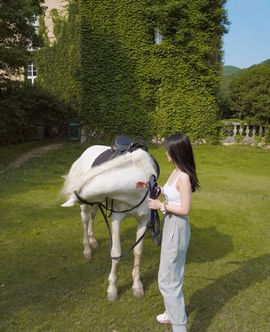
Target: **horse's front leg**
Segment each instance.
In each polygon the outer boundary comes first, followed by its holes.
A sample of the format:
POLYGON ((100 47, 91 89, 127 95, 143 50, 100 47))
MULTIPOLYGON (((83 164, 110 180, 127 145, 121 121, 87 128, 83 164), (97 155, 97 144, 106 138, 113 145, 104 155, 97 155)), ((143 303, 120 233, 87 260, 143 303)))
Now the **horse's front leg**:
POLYGON ((98 209, 97 205, 95 205, 90 208, 89 219, 88 231, 88 235, 90 246, 90 247, 95 248, 97 248, 98 244, 94 236, 94 219, 97 213, 97 209, 98 209))
MULTIPOLYGON (((111 257, 119 257, 121 254, 120 233, 120 226, 122 218, 119 214, 112 214, 112 240, 111 257)), ((112 262, 111 271, 109 275, 108 282, 109 280, 109 286, 107 290, 108 298, 109 301, 116 301, 118 298, 118 292, 116 282, 117 278, 116 274, 117 272, 117 268, 120 259, 112 259, 112 262)))
MULTIPOLYGON (((133 295, 138 298, 143 296, 144 294, 144 290, 143 285, 141 281, 140 274, 140 267, 141 257, 143 249, 143 239, 142 239, 133 250, 134 256, 134 265, 132 273, 133 281, 132 289, 133 291, 133 295)), ((137 226, 136 241, 140 238, 145 231, 146 229, 147 217, 144 218, 139 221, 137 226)))
POLYGON ((86 259, 91 259, 92 257, 91 248, 90 250, 90 245, 88 237, 88 233, 89 215, 89 208, 87 205, 83 204, 84 205, 80 205, 81 211, 81 217, 83 225, 84 230, 83 243, 84 249, 83 254, 86 259))

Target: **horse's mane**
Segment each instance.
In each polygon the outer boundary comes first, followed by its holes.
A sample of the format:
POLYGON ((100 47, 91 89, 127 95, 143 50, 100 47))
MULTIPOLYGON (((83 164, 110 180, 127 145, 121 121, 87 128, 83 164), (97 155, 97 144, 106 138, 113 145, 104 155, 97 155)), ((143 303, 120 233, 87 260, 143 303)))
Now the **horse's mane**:
POLYGON ((85 173, 82 174, 78 168, 76 162, 72 166, 68 175, 64 176, 65 182, 62 191, 63 195, 71 195, 75 191, 79 191, 89 180, 102 173, 127 164, 129 163, 134 164, 138 166, 143 169, 146 175, 149 176, 156 173, 153 159, 151 157, 147 152, 141 149, 138 149, 131 153, 126 153, 104 163, 98 166, 91 168, 85 173))

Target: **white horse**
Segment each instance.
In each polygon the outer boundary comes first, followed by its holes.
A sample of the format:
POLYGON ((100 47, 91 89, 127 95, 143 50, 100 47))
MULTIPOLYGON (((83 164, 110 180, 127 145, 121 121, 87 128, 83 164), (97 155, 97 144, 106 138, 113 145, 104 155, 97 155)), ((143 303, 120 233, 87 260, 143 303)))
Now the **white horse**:
MULTIPOLYGON (((91 168, 94 161, 101 153, 110 148, 107 146, 96 145, 89 148, 74 162, 66 178, 62 192, 69 198, 62 206, 67 208, 79 202, 74 192, 79 193, 80 197, 90 202, 104 202, 106 197, 114 200, 113 207, 115 211, 120 211, 129 209, 135 206, 142 200, 146 193, 146 188, 137 188, 136 183, 139 181, 147 182, 149 178, 152 174, 157 175, 157 171, 153 160, 147 152, 141 149, 123 154, 100 165, 91 168)), ((118 257, 121 255, 120 234, 120 225, 122 220, 128 215, 136 216, 137 222, 137 227, 136 240, 140 238, 145 231, 149 213, 147 198, 137 208, 125 213, 119 213, 113 212, 111 216, 112 228, 112 240, 111 257, 118 257)), ((85 204, 81 204, 81 216, 84 229, 83 245, 84 249, 83 254, 87 259, 91 259, 91 247, 95 248, 97 243, 94 237, 93 226, 94 218, 97 212, 97 205, 91 206, 85 204)), ((133 281, 132 289, 135 297, 140 297, 144 295, 144 289, 140 277, 140 263, 143 246, 143 240, 133 249, 134 257, 134 265, 132 273, 133 281)), ((108 278, 109 284, 107 291, 109 300, 114 301, 118 299, 118 294, 116 282, 117 278, 116 275, 119 259, 112 259, 111 271, 108 278)))

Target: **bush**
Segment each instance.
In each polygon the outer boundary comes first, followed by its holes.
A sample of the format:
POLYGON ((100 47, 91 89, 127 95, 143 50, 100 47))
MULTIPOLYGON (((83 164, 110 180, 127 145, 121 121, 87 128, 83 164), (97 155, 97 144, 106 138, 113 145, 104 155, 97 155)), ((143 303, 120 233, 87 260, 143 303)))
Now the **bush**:
POLYGON ((13 82, 1 88, 0 112, 1 116, 0 127, 0 144, 18 143, 33 139, 36 126, 41 124, 45 129, 45 134, 48 139, 53 136, 62 137, 66 134, 66 131, 68 120, 72 114, 72 111, 70 106, 57 98, 51 93, 37 86, 33 87, 27 84, 15 83, 13 82))

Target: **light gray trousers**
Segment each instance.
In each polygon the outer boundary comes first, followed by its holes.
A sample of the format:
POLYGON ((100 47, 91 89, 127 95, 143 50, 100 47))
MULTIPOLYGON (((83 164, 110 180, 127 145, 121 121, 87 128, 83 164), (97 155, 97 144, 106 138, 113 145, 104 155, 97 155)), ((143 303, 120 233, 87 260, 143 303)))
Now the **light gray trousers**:
POLYGON ((161 251, 160 263, 158 277, 158 282, 160 291, 163 296, 165 307, 173 328, 173 332, 186 332, 186 326, 187 318, 185 310, 185 304, 182 287, 183 289, 184 269, 187 250, 190 238, 190 232, 189 217, 181 217, 169 214, 164 217, 163 233, 161 251))

